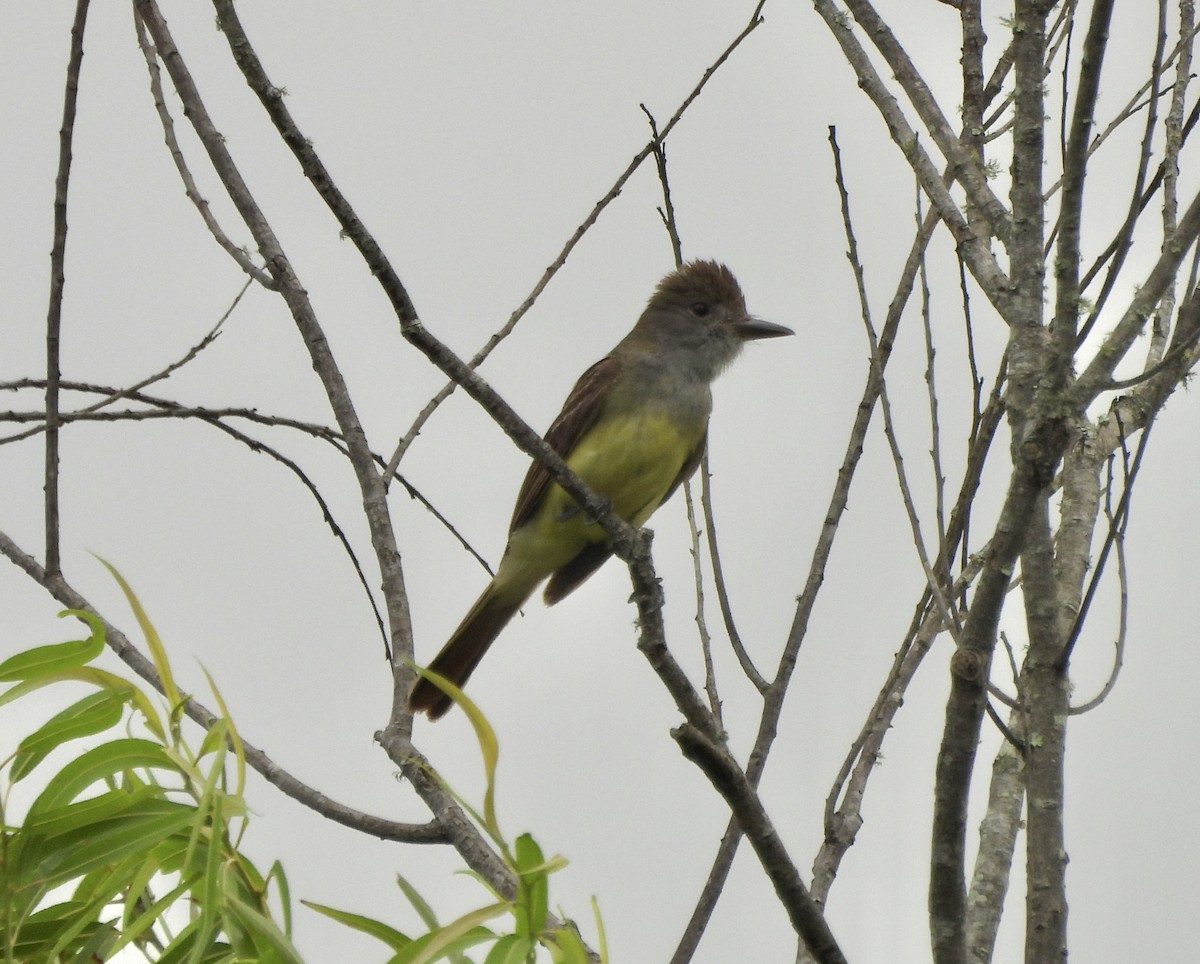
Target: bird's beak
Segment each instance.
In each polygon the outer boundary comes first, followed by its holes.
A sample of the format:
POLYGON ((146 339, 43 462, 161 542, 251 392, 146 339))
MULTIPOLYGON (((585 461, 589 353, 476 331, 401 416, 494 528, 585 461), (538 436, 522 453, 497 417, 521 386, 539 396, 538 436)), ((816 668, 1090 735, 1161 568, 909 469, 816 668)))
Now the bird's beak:
POLYGON ((736 323, 735 330, 738 337, 743 340, 752 340, 785 336, 794 334, 793 330, 787 327, 752 317, 747 317, 736 323))

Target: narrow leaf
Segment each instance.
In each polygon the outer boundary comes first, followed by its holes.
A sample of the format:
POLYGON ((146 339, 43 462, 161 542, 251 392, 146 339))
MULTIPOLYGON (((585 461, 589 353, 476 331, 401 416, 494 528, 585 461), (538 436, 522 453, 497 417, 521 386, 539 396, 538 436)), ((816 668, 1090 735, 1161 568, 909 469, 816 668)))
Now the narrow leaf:
POLYGON ((86 664, 100 654, 104 647, 105 637, 104 626, 94 614, 78 610, 68 610, 58 613, 60 617, 71 615, 82 619, 92 627, 92 634, 87 640, 76 640, 36 647, 16 654, 0 663, 0 682, 34 679, 86 664))
POLYGON ((345 911, 307 900, 301 900, 302 904, 357 931, 370 935, 381 941, 394 951, 402 950, 413 943, 412 939, 401 932, 380 921, 361 915, 345 911))
POLYGON ((11 778, 14 783, 26 776, 51 752, 59 746, 71 740, 93 735, 116 725, 123 715, 124 701, 110 689, 87 696, 58 713, 20 743, 12 765, 11 778))
POLYGON ((164 694, 169 704, 173 709, 181 706, 183 698, 174 680, 165 648, 156 630, 132 588, 117 569, 103 558, 97 557, 102 564, 108 569, 122 590, 141 628, 161 682, 164 694))

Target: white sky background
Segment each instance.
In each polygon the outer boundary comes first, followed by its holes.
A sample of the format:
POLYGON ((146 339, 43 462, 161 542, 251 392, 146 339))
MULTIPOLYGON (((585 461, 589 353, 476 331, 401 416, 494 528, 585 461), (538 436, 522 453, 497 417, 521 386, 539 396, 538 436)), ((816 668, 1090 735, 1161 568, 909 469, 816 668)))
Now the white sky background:
MULTIPOLYGON (((238 9, 273 81, 288 90, 288 106, 405 281, 426 326, 466 356, 502 324, 648 136, 641 101, 663 122, 749 16, 753 3, 298 4, 243 0, 238 9)), ((722 70, 670 139, 667 152, 686 256, 725 260, 742 281, 752 312, 796 328, 795 338, 752 345, 718 384, 710 440, 719 533, 742 634, 762 669, 773 673, 864 381, 867 355, 832 179, 827 126, 837 124, 876 321, 881 323, 912 234, 912 176, 809 5, 770 2, 764 23, 722 70)), ((391 685, 377 632, 346 559, 291 474, 199 423, 165 422, 69 426, 63 433, 63 552, 67 579, 136 639, 120 593, 89 550, 109 558, 133 584, 171 650, 179 677, 210 706, 199 662, 215 676, 245 737, 334 799, 397 820, 426 816, 372 739, 388 718, 391 685)), ((504 635, 469 686, 501 734, 499 814, 510 835, 528 829, 572 864, 553 879, 552 898, 592 935, 587 897, 598 895, 615 961, 665 961, 688 917, 727 818, 724 805, 666 734, 678 716, 634 645, 628 576, 613 563, 559 608, 531 604, 504 635)), ((1192 494, 1200 457, 1193 399, 1179 392, 1159 423, 1133 505, 1131 632, 1123 676, 1106 705, 1070 724, 1067 815, 1072 953, 1080 961, 1181 960, 1199 943, 1194 684, 1200 668, 1190 607, 1196 556, 1192 494)), ((95 3, 89 19, 72 179, 62 366, 64 378, 128 385, 183 354, 227 308, 243 278, 203 229, 164 150, 127 4, 95 3)), ((878 423, 869 439, 763 787, 773 818, 807 877, 829 785, 883 678, 923 582, 878 423)), ((387 453, 444 379, 403 342, 383 297, 245 88, 207 4, 167 2, 163 8, 211 112, 318 308, 375 450, 387 453)), ((671 260, 652 163, 640 169, 483 373, 538 430, 547 427, 576 376, 625 333, 671 260)), ((925 904, 933 763, 941 731, 949 641, 941 640, 908 695, 864 804, 865 824, 831 893, 830 923, 852 962, 929 960, 925 904)), ((0 60, 5 179, 0 256, 5 306, 0 381, 42 373, 55 163, 72 4, 10 4, 0 60)), ((445 917, 484 901, 450 850, 385 844, 333 825, 256 780, 249 850, 263 868, 282 858, 296 895, 416 928, 392 881, 403 872, 445 917)), ((252 289, 214 346, 156 391, 179 400, 332 421, 302 345, 278 298, 252 289)), ((431 419, 401 469, 495 562, 526 460, 461 392, 431 419)), ((431 657, 482 587, 486 577, 422 509, 397 491, 393 502, 420 655, 431 657)), ((751 851, 744 846, 697 960, 791 961, 795 938, 751 851)), ((931 506, 922 335, 911 311, 888 374, 911 473, 931 506)), ((957 14, 933 1, 879 5, 905 12, 903 38, 956 120, 957 14)), ((684 505, 678 498, 653 519, 675 651, 696 669, 684 505)), ((0 528, 41 556, 41 444, 0 447, 0 528)), ((69 637, 54 601, 7 564, 0 567, 0 629, 6 651, 69 637)), ((350 466, 319 445, 280 430, 265 437, 308 467, 373 572, 350 466)), ((469 799, 479 786, 477 753, 459 713, 434 726, 418 723, 417 742, 469 799)), ((1124 46, 1104 84, 1104 121, 1138 84, 1152 53, 1152 8, 1113 27, 1124 46)), ((959 401, 964 387, 957 280, 950 274, 933 291, 942 388, 959 401)), ((382 960, 382 946, 302 910, 295 928, 311 961, 382 960)), ((1116 621, 1109 591, 1079 644, 1076 695, 1089 697, 1107 676, 1116 621)), ((720 652, 733 748, 744 755, 752 739, 757 700, 720 652)), ((177 127, 202 190, 235 240, 249 244, 177 109, 177 127)), ((965 417, 947 403, 942 440, 952 480, 961 466, 965 417)), ((978 294, 974 302, 988 378, 1004 334, 978 294)), ((1020 959, 1022 898, 1012 899, 998 962, 1020 959)), ((1123 179, 1107 223, 1086 222, 1100 251, 1127 203, 1123 179)), ((1125 177, 1132 162, 1118 145, 1100 176, 1125 177)), ((986 728, 981 773, 986 774, 997 736, 986 728)), ((1018 643, 1023 633, 1015 607, 1005 622, 1018 643)), ((944 233, 933 248, 949 264, 944 233)))

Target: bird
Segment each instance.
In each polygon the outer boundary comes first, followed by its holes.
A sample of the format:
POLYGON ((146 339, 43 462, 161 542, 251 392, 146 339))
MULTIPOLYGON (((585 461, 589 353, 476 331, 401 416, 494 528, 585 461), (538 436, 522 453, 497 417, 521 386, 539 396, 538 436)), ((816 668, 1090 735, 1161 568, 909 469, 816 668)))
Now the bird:
MULTIPOLYGON (((704 452, 712 404, 711 383, 738 355, 746 342, 795 334, 791 329, 749 315, 741 288, 729 268, 710 260, 688 261, 660 281, 631 331, 579 378, 545 436, 546 442, 591 489, 609 500, 616 515, 639 528, 696 469, 704 452)), ((499 634, 545 579, 544 602, 551 606, 569 595, 610 557, 613 550, 604 530, 561 488, 545 466, 535 460, 528 470, 516 500, 504 553, 491 581, 428 668, 461 688, 499 634)), ((429 677, 421 676, 410 693, 409 708, 438 720, 454 703, 429 677)))

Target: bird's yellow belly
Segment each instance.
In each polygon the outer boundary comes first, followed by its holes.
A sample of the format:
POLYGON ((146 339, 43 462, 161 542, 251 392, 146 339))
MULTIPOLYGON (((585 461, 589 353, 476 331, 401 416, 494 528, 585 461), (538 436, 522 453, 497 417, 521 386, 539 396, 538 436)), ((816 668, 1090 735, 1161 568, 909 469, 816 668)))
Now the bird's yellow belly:
MULTIPOLYGON (((568 466, 589 486, 610 500, 616 513, 632 525, 641 527, 661 503, 690 455, 703 438, 703 424, 698 431, 688 431, 660 413, 638 414, 604 421, 584 435, 567 460, 568 466)), ((589 543, 605 541, 606 535, 559 485, 553 482, 531 520, 511 535, 505 564, 523 569, 532 564, 545 576, 566 564, 589 543), (538 551, 522 551, 527 547, 538 551)), ((535 577, 531 570, 524 575, 535 577)))
MULTIPOLYGON (((566 462, 589 486, 610 499, 617 514, 634 526, 642 525, 658 506, 677 477, 686 459, 699 443, 702 433, 686 433, 672 420, 661 414, 639 414, 611 420, 587 433, 566 462)), ((556 484, 554 488, 562 504, 554 514, 559 520, 570 514, 579 515, 572 500, 556 484)))

